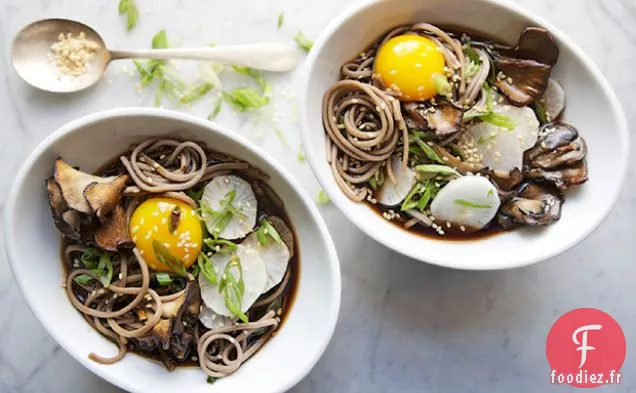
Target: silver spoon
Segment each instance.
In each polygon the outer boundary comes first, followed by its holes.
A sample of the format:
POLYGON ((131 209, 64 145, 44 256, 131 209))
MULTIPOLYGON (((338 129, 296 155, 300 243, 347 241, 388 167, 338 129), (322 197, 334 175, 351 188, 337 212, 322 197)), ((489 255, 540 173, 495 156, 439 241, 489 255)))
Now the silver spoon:
POLYGON ((281 72, 290 70, 296 67, 299 61, 298 51, 287 45, 272 43, 181 49, 160 49, 117 51, 108 49, 102 38, 94 29, 77 21, 62 19, 47 19, 31 23, 18 32, 13 42, 11 55, 14 68, 19 76, 27 83, 42 90, 60 93, 75 92, 94 85, 103 75, 108 65, 112 60, 127 59, 190 59, 211 61, 269 71, 281 72), (70 33, 76 38, 82 31, 87 39, 94 42, 99 46, 84 73, 76 76, 69 76, 61 74, 51 56, 51 46, 58 41, 60 33, 66 34, 70 33))

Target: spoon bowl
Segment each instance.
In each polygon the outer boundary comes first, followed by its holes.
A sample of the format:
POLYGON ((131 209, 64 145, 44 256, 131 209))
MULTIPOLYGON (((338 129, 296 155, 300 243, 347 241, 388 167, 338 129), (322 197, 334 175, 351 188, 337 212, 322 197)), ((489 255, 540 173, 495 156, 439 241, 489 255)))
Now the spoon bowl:
POLYGON ((27 83, 35 87, 49 92, 62 93, 75 92, 90 87, 99 81, 111 60, 128 59, 181 59, 215 61, 230 65, 243 66, 266 71, 281 72, 288 71, 296 67, 300 57, 298 51, 286 45, 274 43, 264 43, 197 48, 177 48, 134 50, 109 50, 101 36, 92 27, 77 21, 62 19, 46 19, 29 24, 16 34, 12 47, 12 63, 18 75, 27 83), (95 43, 97 47, 92 58, 86 63, 86 71, 76 76, 66 75, 59 71, 56 62, 51 53, 51 46, 57 42, 62 34, 77 37, 80 33, 84 33, 86 39, 95 43))
POLYGON ((76 21, 64 19, 47 19, 34 22, 24 27, 16 36, 13 42, 11 54, 13 66, 19 76, 27 83, 35 87, 46 91, 58 93, 67 93, 79 91, 95 84, 101 77, 111 59, 111 55, 102 38, 94 29, 87 25, 76 21), (95 55, 87 65, 86 73, 76 76, 67 76, 58 71, 54 60, 51 56, 51 45, 57 42, 60 34, 71 34, 75 36, 79 35, 82 31, 87 39, 93 41, 99 45, 95 55))

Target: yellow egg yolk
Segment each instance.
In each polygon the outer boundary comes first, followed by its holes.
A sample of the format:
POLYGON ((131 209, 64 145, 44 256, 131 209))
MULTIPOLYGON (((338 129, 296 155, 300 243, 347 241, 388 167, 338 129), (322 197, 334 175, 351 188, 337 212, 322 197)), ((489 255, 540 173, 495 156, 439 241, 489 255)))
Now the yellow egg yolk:
POLYGON ((445 59, 435 42, 427 38, 416 35, 400 35, 392 38, 380 47, 376 55, 374 73, 380 76, 385 86, 401 92, 400 101, 424 101, 435 97, 437 93, 433 79, 434 74, 444 75, 445 59))
POLYGON ((186 268, 191 266, 196 260, 201 249, 202 237, 202 226, 193 208, 179 200, 168 198, 149 198, 136 208, 130 220, 129 227, 130 236, 150 268, 157 271, 169 272, 174 271, 171 267, 162 262, 155 252, 154 241, 158 242, 173 256, 182 261, 186 268))

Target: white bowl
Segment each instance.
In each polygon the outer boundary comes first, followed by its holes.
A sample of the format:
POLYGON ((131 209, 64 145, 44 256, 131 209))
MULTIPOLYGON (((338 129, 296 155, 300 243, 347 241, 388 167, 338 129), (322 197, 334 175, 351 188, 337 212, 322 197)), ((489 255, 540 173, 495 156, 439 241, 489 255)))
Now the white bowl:
POLYGON ((300 116, 302 141, 313 171, 324 190, 339 209, 357 226, 375 240, 396 251, 418 260, 453 268, 477 270, 513 268, 545 260, 565 251, 582 241, 604 220, 617 198, 626 174, 629 144, 627 123, 620 105, 610 86, 590 59, 562 32, 539 17, 514 4, 492 0, 374 0, 363 2, 345 10, 329 24, 316 41, 307 59, 300 89, 300 116), (560 48, 560 59, 552 74, 562 83, 566 93, 566 120, 576 126, 588 143, 589 181, 567 195, 560 221, 542 231, 519 230, 476 241, 455 242, 425 238, 404 230, 388 222, 363 203, 352 202, 340 190, 333 178, 325 156, 325 136, 321 117, 323 93, 339 78, 341 65, 357 55, 373 41, 394 26, 414 22, 421 22, 462 27, 470 31, 481 32, 513 45, 523 28, 529 25, 545 27, 554 35, 560 48))
POLYGON ((334 331, 340 305, 341 283, 337 254, 326 227, 313 202, 284 168, 261 150, 228 130, 192 116, 163 110, 132 108, 101 112, 74 121, 51 134, 31 154, 17 175, 6 206, 5 225, 5 244, 13 274, 28 303, 39 320, 60 345, 85 367, 112 383, 130 392, 148 393, 205 392, 281 392, 290 388, 304 377, 320 358, 334 331), (59 156, 86 171, 95 170, 127 149, 130 145, 146 138, 162 135, 173 135, 193 138, 207 143, 211 148, 247 161, 272 176, 269 183, 284 201, 298 238, 300 254, 300 272, 298 288, 291 310, 278 333, 233 375, 219 380, 212 385, 206 383, 206 375, 198 368, 181 368, 169 373, 160 364, 134 354, 129 354, 121 361, 113 365, 100 365, 86 358, 90 352, 106 355, 115 353, 115 346, 90 327, 71 305, 62 287, 63 275, 60 253, 60 237, 52 222, 45 189, 45 179, 50 176, 55 159, 59 156))

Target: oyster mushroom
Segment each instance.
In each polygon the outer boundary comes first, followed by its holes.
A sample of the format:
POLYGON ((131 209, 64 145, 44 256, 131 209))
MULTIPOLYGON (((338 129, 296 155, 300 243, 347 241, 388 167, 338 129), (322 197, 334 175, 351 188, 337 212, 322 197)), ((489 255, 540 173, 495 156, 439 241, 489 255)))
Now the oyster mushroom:
MULTIPOLYGON (((239 243, 235 252, 227 253, 216 253, 209 259, 221 278, 225 272, 227 264, 236 257, 239 259, 243 276, 244 286, 244 291, 240 308, 241 312, 246 312, 263 292, 267 281, 267 275, 265 263, 260 257, 257 251, 239 243)), ((218 290, 220 282, 213 284, 208 281, 202 273, 198 277, 201 295, 204 304, 217 314, 228 317, 234 317, 231 311, 226 307, 224 294, 218 290)), ((229 273, 237 277, 239 276, 238 267, 234 266, 229 268, 229 273)))
POLYGON ((80 171, 70 166, 60 158, 55 161, 54 179, 60 188, 64 200, 68 207, 84 214, 90 215, 98 213, 100 217, 106 216, 117 203, 123 191, 125 184, 128 179, 128 175, 105 177, 94 176, 80 171), (88 188, 88 194, 90 201, 87 197, 86 192, 88 188), (100 184, 104 186, 95 186, 95 184, 100 184))
POLYGON ((231 240, 243 238, 252 231, 256 223, 257 213, 257 199, 249 183, 238 176, 229 175, 216 177, 205 187, 202 201, 208 205, 210 211, 204 209, 203 213, 204 221, 209 232, 223 239, 231 240))
POLYGON ((114 252, 123 249, 129 249, 134 247, 134 244, 129 236, 127 221, 125 211, 122 206, 118 204, 107 218, 105 222, 96 229, 95 234, 95 244, 100 248, 107 251, 114 252))
POLYGON ((49 204, 55 225, 64 235, 74 240, 80 240, 81 215, 76 211, 70 210, 63 198, 59 185, 54 180, 50 179, 46 181, 47 192, 49 200, 49 204))
POLYGON ((405 120, 409 128, 422 129, 432 129, 437 135, 442 136, 449 135, 459 131, 461 127, 463 110, 454 106, 453 104, 446 100, 442 100, 438 105, 427 108, 421 108, 415 103, 409 103, 404 106, 407 116, 405 120))
POLYGON ((588 180, 588 173, 586 160, 587 150, 586 142, 573 126, 563 123, 550 123, 543 126, 540 132, 540 136, 535 146, 527 151, 524 156, 525 165, 524 170, 527 177, 538 180, 545 180, 555 183, 559 189, 565 190, 571 186, 581 184, 588 180))
POLYGON ((199 287, 193 281, 189 281, 186 287, 183 297, 183 302, 180 307, 175 318, 171 321, 170 330, 170 335, 169 348, 174 357, 180 360, 185 360, 189 355, 191 345, 194 341, 194 337, 192 329, 195 325, 201 306, 201 297, 199 287))
POLYGON ((267 275, 267 280, 262 292, 266 292, 280 283, 285 275, 290 257, 290 250, 284 242, 279 243, 268 237, 264 245, 259 241, 257 233, 253 231, 241 244, 256 251, 265 264, 267 275))
POLYGON ((392 172, 394 173, 396 182, 392 182, 390 177, 387 176, 381 187, 379 188, 374 196, 378 203, 387 206, 395 206, 401 203, 408 195, 415 185, 417 180, 415 172, 408 167, 403 171, 401 160, 396 157, 398 156, 392 156, 390 163, 392 172))
POLYGON ((441 222, 445 222, 459 226, 463 226, 470 231, 475 231, 483 228, 494 218, 500 205, 500 201, 495 186, 485 178, 480 176, 465 176, 451 181, 441 189, 431 204, 431 214, 437 223, 441 222))
POLYGON ((555 40, 545 28, 530 27, 523 30, 516 45, 513 49, 504 51, 495 55, 494 60, 496 66, 500 71, 495 84, 510 100, 514 104, 518 106, 527 106, 543 94, 547 88, 552 68, 558 60, 559 50, 555 40))
POLYGON ((540 136, 535 146, 525 152, 525 161, 529 166, 545 169, 553 169, 562 166, 572 165, 584 159, 587 153, 587 147, 584 140, 573 126, 563 123, 550 123, 541 128, 540 136))
POLYGON ((497 221, 502 228, 509 229, 521 226, 547 226, 552 224, 560 219, 561 209, 563 202, 562 196, 558 190, 546 184, 541 184, 530 182, 521 185, 518 189, 515 196, 502 205, 497 217, 497 221))

